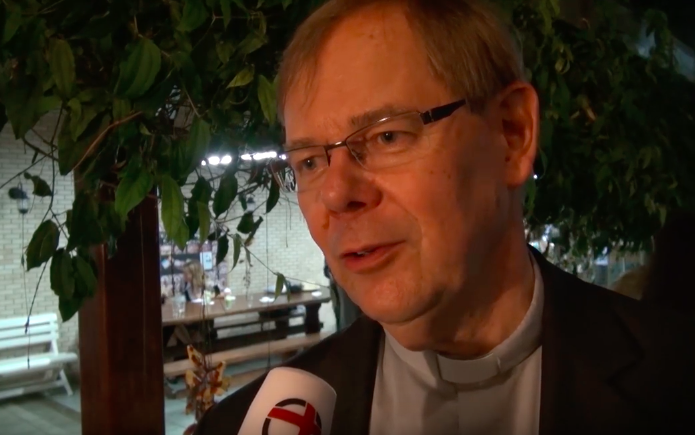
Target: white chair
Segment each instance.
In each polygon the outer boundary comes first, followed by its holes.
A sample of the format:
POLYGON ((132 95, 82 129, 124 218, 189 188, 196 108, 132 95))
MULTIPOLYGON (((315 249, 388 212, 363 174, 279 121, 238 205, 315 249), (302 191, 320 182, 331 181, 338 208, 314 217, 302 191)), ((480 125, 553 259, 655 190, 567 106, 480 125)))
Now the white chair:
POLYGON ((19 350, 24 352, 24 356, 0 359, 0 399, 19 396, 25 394, 62 387, 69 396, 73 394, 64 370, 66 364, 77 361, 78 357, 73 353, 62 353, 58 351, 57 341, 59 336, 59 327, 56 313, 47 313, 31 316, 27 330, 27 317, 20 317, 0 319, 0 352, 11 350, 19 350), (43 345, 43 350, 39 352, 33 352, 37 345, 43 345), (40 375, 44 374, 43 379, 38 379, 33 375, 40 375), (28 353, 31 348, 32 352, 28 353))

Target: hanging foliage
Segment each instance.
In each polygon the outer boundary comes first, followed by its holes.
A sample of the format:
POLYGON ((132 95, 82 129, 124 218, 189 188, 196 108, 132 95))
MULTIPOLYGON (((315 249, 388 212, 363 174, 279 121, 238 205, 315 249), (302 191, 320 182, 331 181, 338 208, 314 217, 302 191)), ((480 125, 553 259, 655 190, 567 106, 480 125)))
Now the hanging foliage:
POLYGON ((668 28, 665 15, 657 11, 648 11, 643 17, 631 16, 637 30, 642 30, 638 20, 642 20, 646 28, 646 37, 654 38, 654 45, 646 56, 639 54, 635 43, 637 35, 627 34, 622 26, 626 21, 625 9, 615 1, 594 0, 590 19, 565 21, 558 0, 539 0, 534 2, 512 0, 507 2, 522 45, 528 77, 538 91, 541 99, 541 119, 540 155, 536 165, 537 178, 529 182, 527 202, 527 221, 530 234, 541 234, 549 226, 553 227, 550 236, 556 247, 556 259, 570 269, 583 259, 592 259, 612 249, 639 251, 649 248, 651 238, 672 210, 683 209, 695 210, 695 179, 690 168, 695 167, 695 85, 677 72, 674 54, 674 40, 668 28))
MULTIPOLYGON (((54 159, 60 175, 74 174, 79 183, 72 209, 61 218, 49 212, 35 232, 26 251, 27 268, 50 267, 51 287, 60 299, 60 308, 64 321, 76 313, 84 300, 96 292, 96 269, 90 258, 90 249, 106 243, 112 254, 131 211, 149 195, 157 195, 161 203, 161 218, 168 237, 182 249, 192 237, 219 241, 218 263, 223 260, 233 239, 235 264, 241 249, 245 249, 263 220, 254 210, 247 210, 239 223, 228 212, 257 189, 270 189, 271 199, 263 211, 269 213, 279 200, 268 174, 258 170, 256 162, 243 166, 238 156, 280 143, 280 130, 276 122, 275 81, 277 61, 293 29, 317 2, 283 0, 249 1, 233 0, 117 0, 11 0, 0 3, 0 129, 8 122, 16 138, 35 151, 35 159, 54 159), (51 137, 32 144, 28 135, 43 116, 52 111, 60 112, 51 137), (209 170, 201 170, 201 162, 212 153, 229 154, 233 159, 219 181, 209 170), (182 188, 191 177, 198 180, 187 198, 182 188), (63 236, 66 247, 58 249, 63 236)), ((25 176, 34 183, 34 195, 51 197, 54 185, 28 172, 25 176)))

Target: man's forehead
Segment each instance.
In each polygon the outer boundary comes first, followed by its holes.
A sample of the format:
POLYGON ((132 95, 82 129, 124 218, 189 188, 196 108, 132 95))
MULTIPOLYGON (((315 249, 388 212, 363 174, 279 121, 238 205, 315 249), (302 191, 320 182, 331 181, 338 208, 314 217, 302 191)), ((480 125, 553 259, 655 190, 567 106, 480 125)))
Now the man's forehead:
POLYGON ((368 9, 347 18, 337 25, 326 41, 317 59, 317 65, 309 80, 294 86, 288 94, 284 110, 288 143, 306 142, 307 138, 315 142, 323 142, 345 134, 387 116, 419 108, 427 100, 432 101, 432 94, 440 92, 442 87, 431 74, 426 54, 410 29, 406 18, 396 7, 389 9, 368 9), (317 129, 325 133, 328 137, 317 137, 317 129))

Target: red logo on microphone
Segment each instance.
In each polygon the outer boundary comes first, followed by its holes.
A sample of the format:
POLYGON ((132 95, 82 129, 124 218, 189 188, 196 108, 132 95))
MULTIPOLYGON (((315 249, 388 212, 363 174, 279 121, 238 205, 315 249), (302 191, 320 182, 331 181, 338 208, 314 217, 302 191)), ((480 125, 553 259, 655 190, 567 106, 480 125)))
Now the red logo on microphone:
POLYGON ((276 404, 271 410, 266 418, 262 428, 262 435, 270 435, 270 427, 273 420, 278 420, 286 422, 298 427, 299 429, 298 435, 321 435, 322 426, 320 417, 313 405, 301 399, 286 399, 276 404), (286 408, 292 405, 303 408, 302 412, 298 413, 286 408))

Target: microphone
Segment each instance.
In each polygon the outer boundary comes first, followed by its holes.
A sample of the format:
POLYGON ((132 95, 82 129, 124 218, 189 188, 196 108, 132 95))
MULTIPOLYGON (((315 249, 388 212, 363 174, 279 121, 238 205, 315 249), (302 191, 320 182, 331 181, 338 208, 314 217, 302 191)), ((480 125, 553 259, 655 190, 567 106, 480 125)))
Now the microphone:
POLYGON ((270 371, 250 406, 246 416, 237 435, 330 435, 332 420, 337 396, 335 390, 324 380, 306 371, 287 367, 278 367, 270 371))

